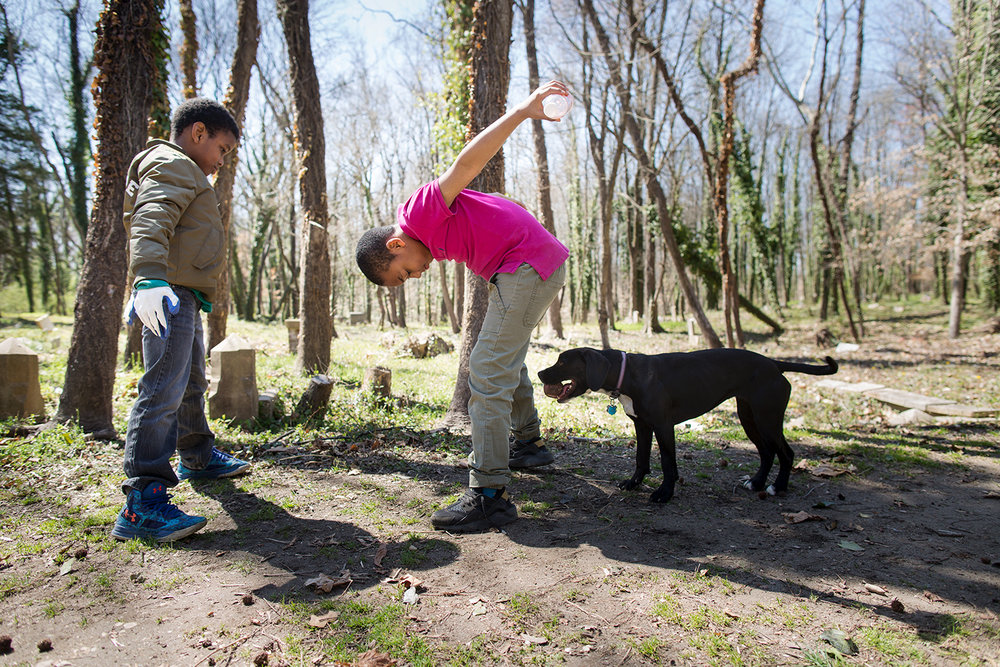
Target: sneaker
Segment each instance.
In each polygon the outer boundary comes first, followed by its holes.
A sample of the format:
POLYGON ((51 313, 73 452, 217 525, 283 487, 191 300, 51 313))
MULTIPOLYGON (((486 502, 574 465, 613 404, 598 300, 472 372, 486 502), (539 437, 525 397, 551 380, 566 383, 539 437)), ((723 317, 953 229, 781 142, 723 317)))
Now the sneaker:
POLYGON ((489 497, 478 489, 469 488, 458 500, 446 508, 434 512, 431 518, 431 522, 434 528, 454 532, 468 532, 485 531, 492 527, 499 527, 517 519, 517 510, 503 489, 496 497, 489 497))
POLYGON ((157 542, 170 542, 187 536, 199 530, 208 523, 205 517, 187 515, 169 501, 171 497, 166 491, 166 487, 161 482, 151 482, 141 491, 134 489, 130 490, 125 503, 110 534, 118 540, 127 540, 135 538, 147 538, 157 542))
POLYGON ((234 477, 246 473, 249 469, 251 464, 213 447, 212 455, 208 464, 202 469, 192 469, 185 466, 183 462, 179 463, 177 472, 179 480, 202 479, 214 479, 234 477))
POLYGON ((544 466, 550 464, 554 461, 554 456, 544 445, 540 446, 534 444, 541 439, 537 437, 527 441, 513 440, 510 446, 508 468, 532 468, 544 466))

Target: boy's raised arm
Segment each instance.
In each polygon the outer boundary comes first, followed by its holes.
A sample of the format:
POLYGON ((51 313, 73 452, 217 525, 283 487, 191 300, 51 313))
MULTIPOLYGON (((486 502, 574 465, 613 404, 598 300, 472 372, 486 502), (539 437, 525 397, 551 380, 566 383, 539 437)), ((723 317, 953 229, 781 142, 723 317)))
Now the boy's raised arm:
POLYGON ((454 162, 438 179, 439 186, 444 197, 446 205, 450 207, 456 197, 482 170, 492 157, 496 154, 513 131, 521 122, 529 118, 549 120, 542 109, 542 100, 549 95, 556 94, 569 95, 569 89, 560 81, 551 81, 538 88, 519 104, 508 111, 470 141, 463 149, 454 162))

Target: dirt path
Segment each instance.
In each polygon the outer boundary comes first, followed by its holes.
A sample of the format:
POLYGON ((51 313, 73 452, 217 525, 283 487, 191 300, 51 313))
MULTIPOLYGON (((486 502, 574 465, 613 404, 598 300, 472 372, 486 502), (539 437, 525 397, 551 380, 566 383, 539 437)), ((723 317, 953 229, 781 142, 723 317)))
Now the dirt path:
MULTIPOLYGON (((682 483, 670 504, 649 504, 648 495, 659 482, 658 468, 637 493, 616 488, 635 465, 630 439, 574 439, 567 430, 551 433, 557 460, 548 470, 517 475, 511 489, 522 517, 503 531, 464 536, 430 531, 428 515, 459 492, 466 480, 462 449, 437 431, 397 432, 255 455, 254 474, 232 481, 183 484, 176 489, 183 508, 210 517, 206 530, 169 548, 107 539, 120 496, 116 495, 121 452, 114 444, 49 444, 27 459, 13 449, 26 438, 4 438, 0 550, 0 634, 11 638, 13 651, 0 656, 1 664, 102 665, 313 665, 391 657, 401 664, 738 665, 805 664, 1000 664, 1000 431, 995 420, 968 425, 888 428, 878 407, 863 398, 841 399, 812 387, 813 378, 793 378, 787 430, 799 462, 786 497, 761 499, 738 488, 740 478, 756 469, 757 453, 741 434, 731 405, 726 404, 678 433, 682 483), (324 593, 306 584, 321 574, 346 581, 324 593), (834 654, 829 631, 839 631, 852 642, 834 654), (404 595, 406 581, 419 580, 416 600, 404 595)), ((853 381, 881 374, 906 381, 914 392, 956 385, 953 378, 995 370, 996 358, 974 355, 920 384, 909 379, 907 352, 868 351, 863 364, 846 358, 840 378, 853 381), (893 355, 898 367, 883 368, 881 355, 893 355)))

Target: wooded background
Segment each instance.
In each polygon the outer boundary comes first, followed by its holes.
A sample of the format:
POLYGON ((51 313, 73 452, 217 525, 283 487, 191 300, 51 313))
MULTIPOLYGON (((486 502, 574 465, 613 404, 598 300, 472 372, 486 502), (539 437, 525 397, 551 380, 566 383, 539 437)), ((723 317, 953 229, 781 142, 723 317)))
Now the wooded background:
POLYGON ((465 356, 481 309, 476 280, 451 262, 400 288, 374 288, 354 267, 353 248, 364 228, 394 222, 396 207, 418 186, 440 173, 468 138, 547 78, 560 78, 572 88, 577 105, 561 123, 527 123, 507 142, 492 181, 525 205, 570 248, 568 283, 547 324, 560 336, 564 322, 598 322, 604 339, 621 320, 638 320, 652 333, 665 317, 694 317, 708 345, 743 345, 742 319, 756 318, 779 331, 786 308, 804 304, 845 338, 863 339, 865 306, 883 299, 929 298, 950 305, 949 334, 958 338, 969 303, 990 313, 1000 308, 1000 13, 993 0, 835 0, 730 2, 722 0, 506 0, 376 3, 279 0, 1 0, 0 5, 0 313, 76 313, 60 415, 98 433, 110 428, 110 400, 122 303, 127 296, 121 199, 128 160, 150 136, 166 137, 170 110, 184 96, 203 95, 224 101, 244 127, 244 138, 215 181, 230 234, 228 286, 208 322, 210 346, 224 338, 227 316, 263 321, 303 320, 299 362, 303 371, 323 371, 329 363, 329 340, 348 313, 361 312, 386 328, 416 323, 464 328, 465 356), (721 308, 725 331, 715 332, 705 312, 721 308))

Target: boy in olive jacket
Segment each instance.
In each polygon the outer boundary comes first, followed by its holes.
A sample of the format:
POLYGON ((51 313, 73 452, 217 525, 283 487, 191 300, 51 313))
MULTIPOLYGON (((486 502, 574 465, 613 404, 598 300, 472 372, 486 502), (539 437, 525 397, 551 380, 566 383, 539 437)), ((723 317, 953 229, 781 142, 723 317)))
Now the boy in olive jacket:
POLYGON ((171 118, 171 141, 151 140, 146 149, 133 158, 128 173, 123 219, 129 240, 129 272, 133 290, 124 314, 129 325, 137 317, 143 324, 143 352, 145 369, 127 427, 124 461, 126 501, 111 532, 116 539, 146 538, 166 543, 190 535, 205 526, 208 519, 185 514, 171 502, 167 489, 176 486, 180 479, 231 477, 247 471, 249 464, 217 449, 205 415, 205 352, 200 311, 210 312, 227 249, 218 200, 209 179, 237 143, 241 132, 231 114, 216 101, 199 98, 181 103, 171 118), (180 461, 176 474, 169 459, 177 451, 180 461))

